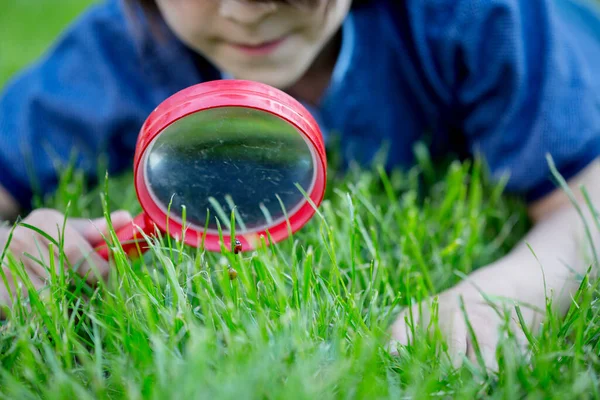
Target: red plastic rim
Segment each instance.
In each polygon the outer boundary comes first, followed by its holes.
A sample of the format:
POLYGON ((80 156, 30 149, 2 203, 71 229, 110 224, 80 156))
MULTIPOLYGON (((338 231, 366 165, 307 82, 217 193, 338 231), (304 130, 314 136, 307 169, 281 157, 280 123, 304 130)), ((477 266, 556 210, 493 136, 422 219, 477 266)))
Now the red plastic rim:
MULTIPOLYGON (((216 232, 205 232, 186 226, 184 236, 182 225, 178 220, 167 215, 153 199, 145 182, 143 163, 146 150, 156 137, 165 129, 177 120, 193 113, 219 107, 246 107, 270 113, 293 125, 299 133, 303 135, 313 155, 315 176, 311 191, 307 193, 315 206, 319 206, 323 198, 326 184, 326 157, 323 138, 317 123, 307 110, 297 101, 285 93, 268 85, 257 82, 240 80, 217 80, 203 83, 189 87, 173 95, 160 104, 148 117, 142 128, 138 139, 134 161, 135 188, 141 205, 146 213, 159 229, 179 239, 183 237, 187 245, 198 246, 204 242, 204 248, 210 251, 221 251, 220 238, 216 232)), ((260 245, 261 237, 269 244, 268 231, 273 243, 279 242, 298 230, 311 219, 316 210, 306 199, 301 205, 289 211, 288 218, 262 230, 235 234, 242 244, 244 251, 254 249, 260 245)), ((231 237, 223 231, 224 247, 231 248, 231 237)))

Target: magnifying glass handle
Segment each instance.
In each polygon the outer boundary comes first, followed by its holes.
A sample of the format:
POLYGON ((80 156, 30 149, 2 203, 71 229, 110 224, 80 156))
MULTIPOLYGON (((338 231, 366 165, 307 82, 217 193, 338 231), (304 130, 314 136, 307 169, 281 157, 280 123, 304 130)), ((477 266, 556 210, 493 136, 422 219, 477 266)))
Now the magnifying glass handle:
MULTIPOLYGON (((133 219, 132 223, 120 229, 116 232, 116 236, 121 244, 124 251, 130 256, 135 256, 141 252, 143 253, 147 250, 147 246, 140 232, 141 231, 150 236, 154 231, 155 225, 145 213, 141 213, 133 219)), ((104 245, 96 251, 96 252, 106 260, 109 260, 109 250, 108 246, 104 245)))

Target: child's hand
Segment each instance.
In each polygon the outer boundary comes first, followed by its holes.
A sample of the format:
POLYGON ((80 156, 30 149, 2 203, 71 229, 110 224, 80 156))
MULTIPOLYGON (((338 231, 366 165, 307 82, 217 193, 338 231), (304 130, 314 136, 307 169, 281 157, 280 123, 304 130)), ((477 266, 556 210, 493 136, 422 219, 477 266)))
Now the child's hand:
MULTIPOLYGON (((107 225, 104 217, 92 220, 69 218, 64 231, 64 252, 71 266, 82 261, 77 270, 78 275, 87 276, 88 283, 93 284, 100 278, 105 278, 109 272, 109 264, 93 250, 93 245, 99 244, 102 240, 102 234, 107 235, 107 225)), ((39 290, 44 287, 49 276, 47 269, 49 265, 49 240, 28 227, 18 226, 14 230, 9 246, 11 253, 24 264, 25 271, 28 275, 35 289, 39 290), (42 261, 43 265, 36 261, 31 258, 42 261)), ((22 222, 36 227, 58 241, 58 233, 62 231, 64 216, 60 212, 50 209, 39 209, 32 212, 22 222)), ((127 211, 118 211, 111 214, 111 218, 113 225, 116 230, 132 222, 132 216, 127 211)), ((15 294, 15 280, 20 283, 20 278, 13 276, 5 261, 3 269, 13 294, 15 294)), ((0 303, 10 305, 10 295, 4 282, 0 278, 0 303)), ((0 245, 3 250, 9 238, 10 228, 4 228, 0 233, 0 245)), ((55 254, 55 265, 58 265, 58 250, 52 245, 52 250, 55 254)), ((22 285, 24 293, 26 295, 25 285, 22 285)))
MULTIPOLYGON (((574 197, 579 203, 578 209, 572 206, 571 199, 561 190, 557 190, 529 206, 528 211, 535 224, 524 239, 503 258, 486 267, 474 271, 467 280, 439 295, 439 325, 449 344, 450 355, 457 364, 465 354, 471 361, 476 361, 473 341, 466 324, 459 298, 463 297, 466 311, 486 366, 496 369, 495 351, 498 343, 498 329, 504 321, 489 304, 481 293, 485 293, 488 299, 492 299, 501 311, 507 307, 510 312, 510 327, 520 346, 527 344, 516 315, 515 303, 519 303, 522 319, 532 334, 538 333, 540 323, 549 309, 563 316, 572 305, 578 307, 574 296, 581 284, 581 277, 589 273, 590 266, 594 266, 594 249, 600 248, 600 235, 596 232, 587 232, 583 222, 596 221, 600 204, 600 160, 596 160, 568 182, 574 197), (588 196, 585 200, 581 188, 585 188, 588 196)), ((392 337, 400 344, 408 344, 412 330, 405 321, 409 315, 409 310, 404 310, 392 327, 392 337)), ((422 304, 420 315, 418 305, 410 307, 417 326, 428 326, 431 318, 429 304, 422 304)), ((395 351, 398 343, 391 342, 391 350, 395 351)), ((432 303, 430 298, 424 303, 432 303)), ((591 274, 597 273, 595 267, 591 274)))
MULTIPOLYGON (((392 340, 390 344, 390 350, 395 354, 399 345, 406 345, 413 341, 412 332, 417 335, 424 334, 432 321, 432 302, 437 298, 437 323, 448 344, 448 353, 454 365, 459 367, 465 355, 471 362, 478 363, 477 354, 474 347, 474 343, 465 318, 465 311, 475 336, 486 368, 495 371, 497 370, 496 352, 499 336, 499 329, 504 322, 504 307, 511 313, 510 329, 515 335, 518 343, 522 349, 527 342, 522 330, 516 321, 514 309, 514 303, 499 300, 494 302, 490 306, 489 297, 486 301, 480 291, 467 282, 462 283, 438 295, 402 311, 392 326, 392 340), (461 306, 461 296, 464 304, 464 312, 461 306)), ((510 285, 506 285, 511 279, 506 279, 498 285, 494 292, 496 296, 510 298, 515 296, 510 285)), ((529 321, 532 317, 532 312, 524 307, 520 309, 529 321)))

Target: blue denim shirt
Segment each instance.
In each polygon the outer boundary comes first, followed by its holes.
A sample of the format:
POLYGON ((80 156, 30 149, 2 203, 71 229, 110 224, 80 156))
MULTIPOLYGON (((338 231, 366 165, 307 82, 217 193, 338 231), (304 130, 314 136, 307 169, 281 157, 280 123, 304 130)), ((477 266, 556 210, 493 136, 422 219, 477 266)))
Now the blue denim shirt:
MULTIPOLYGON (((324 132, 338 132, 345 161, 368 162, 384 143, 388 146, 388 166, 411 166, 414 142, 427 138, 434 155, 449 152, 482 153, 495 177, 510 172, 507 190, 534 200, 554 189, 545 155, 551 153, 561 173, 569 179, 600 154, 600 14, 596 5, 580 0, 376 0, 353 9, 343 24, 341 49, 330 85, 314 113, 324 132)), ((7 83, 0 98, 0 183, 24 206, 29 206, 33 191, 45 193, 54 189, 57 182, 56 166, 67 163, 76 149, 78 165, 94 180, 99 155, 107 154, 111 174, 131 168, 137 135, 147 115, 164 99, 183 88, 204 81, 223 78, 223 74, 165 30, 162 42, 151 35, 146 21, 129 18, 121 1, 109 0, 90 9, 66 30, 44 57, 7 83)))

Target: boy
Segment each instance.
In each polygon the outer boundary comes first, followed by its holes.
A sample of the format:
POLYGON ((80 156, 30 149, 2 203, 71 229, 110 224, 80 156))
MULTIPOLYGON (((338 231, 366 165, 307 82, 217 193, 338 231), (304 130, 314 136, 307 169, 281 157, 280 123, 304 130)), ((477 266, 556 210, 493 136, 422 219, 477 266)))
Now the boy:
MULTIPOLYGON (((411 164, 413 144, 427 131, 432 133, 432 154, 482 152, 495 176, 510 172, 507 190, 526 196, 535 226, 520 245, 507 256, 473 273, 469 279, 440 295, 440 324, 449 339, 451 353, 475 357, 457 299, 462 296, 487 364, 494 367, 498 318, 479 292, 533 305, 524 311, 527 324, 535 324, 545 309, 544 281, 560 312, 566 310, 577 284, 576 275, 585 273, 590 262, 579 249, 585 242, 579 217, 564 195, 552 185, 545 156, 551 154, 560 172, 574 185, 585 184, 596 207, 600 205, 599 163, 600 139, 600 18, 596 6, 573 0, 376 0, 356 2, 349 0, 299 0, 277 1, 225 0, 144 0, 123 2, 112 0, 95 7, 75 24, 44 59, 9 84, 0 102, 0 163, 3 168, 0 214, 11 217, 32 198, 27 169, 31 166, 43 192, 53 189, 55 181, 51 158, 43 148, 44 139, 51 139, 54 153, 65 159, 74 146, 80 151, 79 167, 93 177, 93 164, 98 154, 107 151, 112 173, 129 167, 139 126, 154 107, 172 93, 198 82, 229 77, 260 81, 281 88, 304 103, 314 113, 324 131, 342 131, 342 152, 346 159, 368 162, 385 140, 390 144, 389 166, 411 164), (540 258, 542 269, 525 244, 529 243, 540 258), (26 152, 14 151, 17 142, 26 152)), ((79 220, 70 222, 66 246, 70 259, 81 259, 91 240, 79 220)), ((26 220, 50 233, 62 216, 48 209, 32 213, 26 220)), ((10 245, 16 255, 34 248, 31 233, 17 230, 17 241, 10 245)), ((409 339, 403 314, 392 328, 394 338, 405 344, 409 339)), ((22 258, 40 286, 45 278, 29 259, 22 258)), ((106 274, 109 266, 97 259, 90 259, 106 274)), ((121 213, 119 225, 128 223, 130 217, 121 213)), ((428 315, 417 315, 419 322, 427 322, 428 315)))

